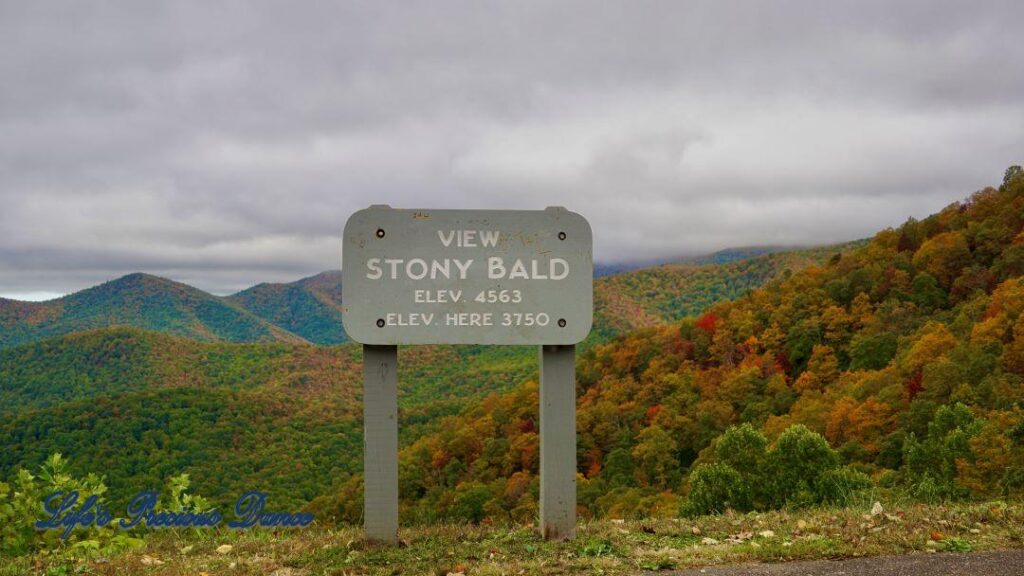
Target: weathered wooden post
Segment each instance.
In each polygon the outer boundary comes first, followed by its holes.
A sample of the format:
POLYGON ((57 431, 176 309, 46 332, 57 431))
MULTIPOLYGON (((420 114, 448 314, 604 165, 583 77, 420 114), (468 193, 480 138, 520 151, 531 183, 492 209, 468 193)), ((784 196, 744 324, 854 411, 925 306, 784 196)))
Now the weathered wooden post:
POLYGON ((398 542, 398 461, 397 344, 463 344, 540 345, 541 381, 540 416, 541 466, 540 530, 547 539, 572 539, 575 531, 575 344, 587 337, 592 323, 593 293, 592 232, 585 218, 559 207, 536 211, 401 210, 376 205, 352 215, 346 224, 343 239, 343 323, 350 338, 364 344, 364 527, 367 540, 387 544, 398 542))

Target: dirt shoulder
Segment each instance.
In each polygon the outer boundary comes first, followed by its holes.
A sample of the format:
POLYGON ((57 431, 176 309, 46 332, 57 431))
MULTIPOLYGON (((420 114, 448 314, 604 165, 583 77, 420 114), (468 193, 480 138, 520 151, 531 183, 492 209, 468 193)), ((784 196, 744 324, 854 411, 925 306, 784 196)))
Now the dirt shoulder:
POLYGON ((1024 573, 1024 550, 1005 550, 962 554, 948 553, 920 553, 898 556, 887 556, 833 561, 829 560, 806 561, 772 564, 755 564, 747 563, 738 565, 685 570, 671 573, 675 576, 889 576, 1018 576, 1024 573))

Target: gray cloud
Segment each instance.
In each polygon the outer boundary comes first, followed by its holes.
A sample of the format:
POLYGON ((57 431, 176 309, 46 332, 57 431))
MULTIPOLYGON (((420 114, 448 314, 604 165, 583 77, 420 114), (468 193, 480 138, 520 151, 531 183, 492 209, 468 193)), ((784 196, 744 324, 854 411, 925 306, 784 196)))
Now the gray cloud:
POLYGON ((597 257, 605 261, 690 254, 738 245, 818 243, 856 238, 929 212, 997 180, 1024 152, 1024 43, 1019 42, 1020 2, 559 2, 246 3, 174 2, 52 3, 0 2, 0 294, 71 291, 130 271, 150 271, 223 293, 261 281, 284 281, 339 265, 341 228, 349 213, 376 202, 408 207, 540 208, 560 204, 585 214, 593 224, 597 257))

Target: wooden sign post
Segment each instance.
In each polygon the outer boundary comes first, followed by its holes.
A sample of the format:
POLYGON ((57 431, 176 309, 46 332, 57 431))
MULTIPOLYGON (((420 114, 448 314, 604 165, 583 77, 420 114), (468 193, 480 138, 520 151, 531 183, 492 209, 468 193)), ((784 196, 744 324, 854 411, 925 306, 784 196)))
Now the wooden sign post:
POLYGON ((541 385, 540 404, 540 530, 546 539, 566 539, 574 537, 576 453, 574 345, 586 337, 592 325, 593 293, 592 232, 584 217, 561 208, 532 211, 401 210, 376 206, 354 213, 346 223, 343 242, 343 323, 351 339, 364 344, 364 526, 367 540, 394 545, 398 539, 398 459, 397 346, 401 344, 483 344, 540 346, 541 385))

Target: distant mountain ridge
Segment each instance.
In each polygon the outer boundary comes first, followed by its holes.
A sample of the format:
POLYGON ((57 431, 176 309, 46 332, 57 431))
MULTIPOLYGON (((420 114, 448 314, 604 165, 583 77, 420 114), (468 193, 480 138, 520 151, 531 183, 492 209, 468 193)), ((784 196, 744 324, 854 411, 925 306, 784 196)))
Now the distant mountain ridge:
POLYGON ((262 283, 227 297, 228 301, 234 303, 267 321, 311 342, 319 344, 338 344, 346 341, 347 337, 342 326, 342 291, 340 271, 329 271, 291 283, 262 283))
MULTIPOLYGON (((0 349, 82 331, 117 326, 133 327, 208 342, 305 342, 322 345, 337 345, 348 340, 342 324, 342 299, 341 270, 333 270, 288 283, 262 283, 228 296, 215 296, 191 286, 149 274, 135 273, 47 302, 28 302, 0 299, 0 349)), ((751 247, 730 249, 657 266, 623 271, 601 277, 595 271, 595 336, 604 339, 626 330, 667 322, 701 311, 703 307, 722 299, 734 298, 774 277, 786 269, 793 271, 822 262, 825 257, 854 244, 804 249, 787 249, 780 247, 751 247)))
POLYGON ((236 303, 210 294, 182 283, 143 273, 135 273, 53 300, 42 302, 24 302, 0 299, 0 348, 41 340, 70 333, 113 326, 129 326, 181 336, 201 341, 255 342, 302 342, 302 338, 265 320, 236 303))

